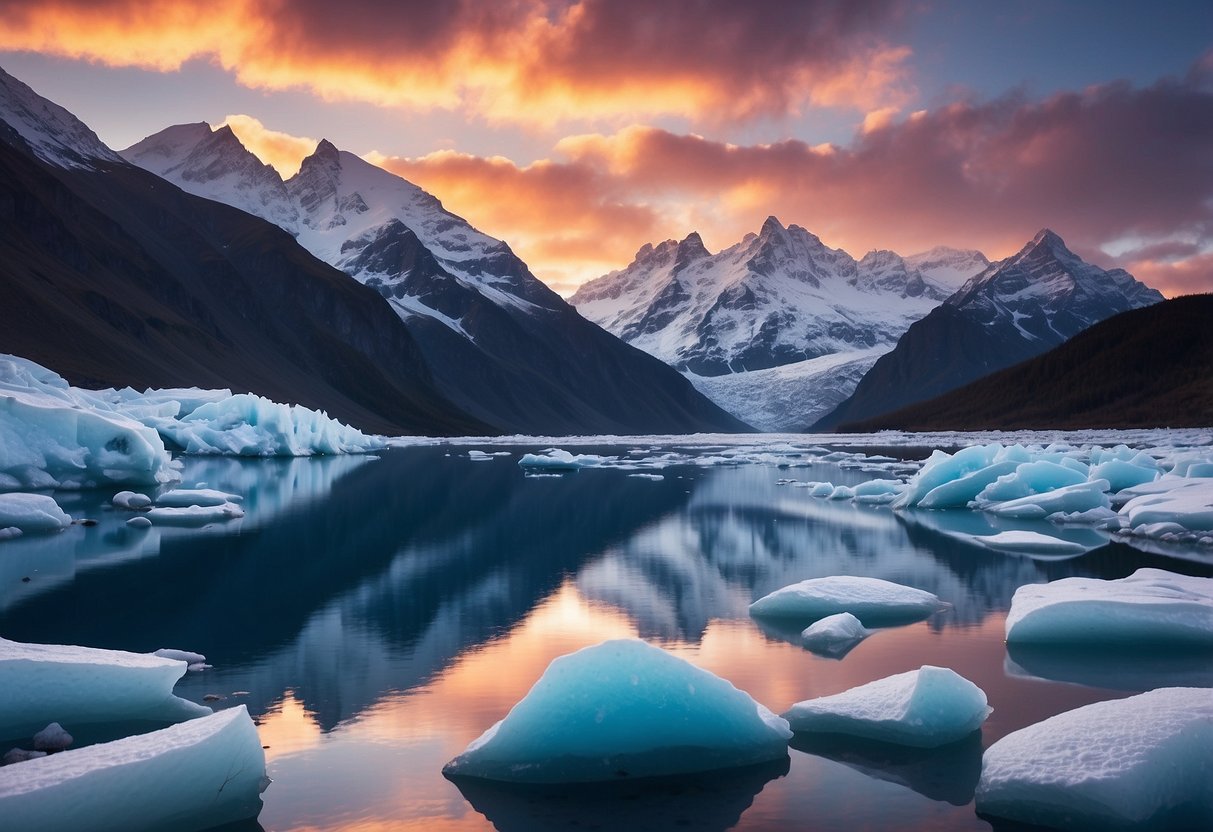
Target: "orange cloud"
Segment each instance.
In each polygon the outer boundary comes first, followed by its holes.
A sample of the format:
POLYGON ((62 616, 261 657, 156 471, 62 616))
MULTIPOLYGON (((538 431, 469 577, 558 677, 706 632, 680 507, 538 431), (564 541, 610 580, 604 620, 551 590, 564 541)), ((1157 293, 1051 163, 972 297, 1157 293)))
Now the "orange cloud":
POLYGON ((255 117, 241 114, 229 114, 219 126, 229 126, 245 147, 264 162, 273 166, 283 178, 289 178, 298 172, 303 159, 314 151, 319 141, 312 138, 295 136, 282 132, 271 130, 255 117))
POLYGON ((435 3, 430 0, 379 0, 334 4, 327 0, 216 0, 202 5, 164 0, 49 0, 35 4, 5 2, 0 21, 0 49, 30 51, 169 72, 196 58, 215 62, 249 87, 274 90, 305 88, 328 100, 355 100, 415 109, 448 108, 500 121, 535 123, 677 115, 711 122, 792 113, 807 105, 844 106, 867 111, 903 103, 912 92, 907 75, 908 47, 889 43, 888 36, 900 18, 900 4, 891 0, 827 0, 791 4, 777 0, 701 0, 691 14, 685 5, 633 0, 503 0, 493 3, 435 3))

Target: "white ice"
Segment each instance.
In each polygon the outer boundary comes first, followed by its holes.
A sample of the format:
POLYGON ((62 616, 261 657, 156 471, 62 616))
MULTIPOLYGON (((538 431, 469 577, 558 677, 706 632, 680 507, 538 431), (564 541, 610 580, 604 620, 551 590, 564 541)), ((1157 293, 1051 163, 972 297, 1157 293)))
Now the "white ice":
POLYGON ((145 494, 129 491, 119 491, 112 499, 112 504, 116 507, 131 510, 141 510, 149 507, 152 503, 152 498, 145 494))
POLYGON ((172 691, 176 682, 187 671, 186 663, 143 654, 83 647, 21 643, 0 639, 0 736, 20 736, 44 727, 52 719, 68 725, 83 723, 132 719, 178 719, 209 713, 209 709, 175 697, 172 691))
POLYGON ((0 768, 0 816, 6 829, 46 832, 77 832, 81 830, 136 830, 170 828, 187 832, 257 816, 261 807, 260 793, 264 785, 265 759, 258 733, 244 706, 231 709, 138 736, 67 751, 0 768))
POLYGON ((989 535, 971 535, 970 539, 988 548, 1000 551, 1061 555, 1073 555, 1082 554, 1088 551, 1088 547, 1078 543, 1033 531, 1013 530, 989 535))
POLYGON ((985 751, 975 806, 980 813, 1027 823, 1067 829, 1178 828, 1206 828, 1213 815, 1213 692, 1200 688, 1162 688, 1125 699, 1095 703, 1053 717, 1005 736, 985 751))
POLYGON ((919 747, 936 747, 962 739, 980 727, 990 713, 985 693, 973 683, 949 669, 926 665, 919 669, 881 679, 837 694, 799 702, 783 715, 796 732, 840 733, 886 742, 919 747))
POLYGON ((192 506, 209 507, 221 506, 227 503, 238 503, 243 500, 243 496, 212 489, 197 488, 195 489, 173 489, 162 494, 155 499, 155 505, 160 506, 184 508, 192 506))
POLYGON ((595 467, 612 458, 591 454, 573 454, 566 450, 552 448, 541 454, 528 453, 521 457, 518 464, 525 468, 540 468, 556 470, 575 470, 586 467, 595 467))
POLYGON ((20 493, 0 493, 0 529, 15 528, 25 532, 58 531, 71 525, 72 518, 64 512, 52 497, 40 494, 20 493))
POLYGON ((751 615, 762 617, 792 618, 807 621, 813 621, 843 612, 849 612, 866 624, 896 619, 925 617, 948 606, 934 594, 876 578, 845 576, 832 576, 806 580, 777 590, 752 603, 749 608, 751 615))
POLYGON ((724 680, 661 649, 637 640, 614 640, 592 646, 554 660, 527 695, 494 725, 444 768, 445 775, 528 782, 586 782, 698 772, 753 764, 784 758, 791 733, 785 721, 724 680))
POLYGON ((1148 643, 1171 645, 1183 643, 1213 645, 1213 578, 1190 577, 1152 568, 1143 568, 1122 579, 1066 578, 1046 584, 1029 584, 1016 589, 1006 621, 1006 641, 1017 643, 1148 643))
MULTIPOLYGON (((1213 531, 1213 479, 1169 476, 1149 483, 1153 488, 1130 498, 1120 509, 1120 515, 1126 519, 1129 527, 1136 529, 1149 524, 1162 523, 1174 523, 1189 531, 1213 531)), ((1129 492, 1139 492, 1138 487, 1129 492)))
POLYGON ((188 665, 201 664, 206 662, 206 656, 195 652, 169 648, 161 648, 152 652, 151 655, 161 658, 177 661, 184 661, 188 665))
POLYGON ((155 526, 166 526, 198 527, 217 522, 222 522, 243 517, 245 513, 241 506, 228 502, 219 505, 172 507, 155 507, 142 516, 155 526))
POLYGON ((845 612, 827 616, 817 621, 804 630, 801 637, 803 646, 812 652, 832 657, 841 657, 866 638, 874 631, 864 627, 860 620, 850 613, 845 612))
POLYGON ((171 460, 157 431, 112 410, 92 392, 70 387, 63 378, 31 361, 7 355, 0 355, 0 491, 25 488, 84 487, 112 482, 154 485, 174 479, 171 460))
POLYGON ((983 506, 986 511, 1000 517, 1019 519, 1040 519, 1056 513, 1075 513, 1110 507, 1110 502, 1106 493, 1108 486, 1107 480, 1095 480, 1061 487, 1048 491, 983 506))

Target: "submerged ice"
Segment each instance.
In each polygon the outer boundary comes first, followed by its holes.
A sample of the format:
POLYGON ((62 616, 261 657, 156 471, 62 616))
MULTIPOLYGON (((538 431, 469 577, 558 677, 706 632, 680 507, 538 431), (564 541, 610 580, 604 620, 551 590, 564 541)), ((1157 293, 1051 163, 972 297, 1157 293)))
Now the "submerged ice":
POLYGON ((984 691, 952 670, 928 665, 919 669, 881 679, 837 694, 799 702, 783 715, 794 731, 845 734, 879 741, 919 747, 936 747, 960 740, 979 728, 991 712, 984 691))
POLYGON ((785 722, 728 682, 661 649, 637 640, 612 640, 555 659, 525 697, 507 714, 443 769, 446 775, 535 783, 588 782, 697 772, 755 764, 785 757, 791 732, 785 722))

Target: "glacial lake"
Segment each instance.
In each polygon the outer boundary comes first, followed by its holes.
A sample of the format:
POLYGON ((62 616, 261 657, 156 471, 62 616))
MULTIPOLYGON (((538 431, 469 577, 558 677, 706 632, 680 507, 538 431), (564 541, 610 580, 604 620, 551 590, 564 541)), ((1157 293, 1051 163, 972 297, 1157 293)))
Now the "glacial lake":
MULTIPOLYGON (((509 454, 474 462, 463 446, 393 447, 372 457, 260 460, 184 458, 184 480, 244 495, 245 518, 200 529, 131 529, 107 503, 112 491, 55 494, 63 508, 98 525, 0 543, 0 634, 9 639, 144 651, 173 647, 205 653, 212 668, 183 677, 176 694, 218 708, 245 704, 259 725, 271 779, 260 818, 231 830, 446 830, 649 829, 980 830, 993 828, 972 808, 982 749, 1006 734, 1068 709, 1168 685, 1213 686, 1213 662, 1208 654, 1007 651, 1002 627, 1015 588, 1070 576, 1121 578, 1146 565, 1203 577, 1213 575, 1208 546, 1146 552, 1089 529, 989 519, 974 512, 910 512, 824 500, 781 480, 826 480, 847 485, 890 474, 794 457, 731 465, 682 460, 642 478, 625 469, 586 469, 557 476, 527 477, 517 459, 544 446, 469 446, 509 454), (606 638, 641 637, 723 677, 778 713, 794 703, 930 664, 952 668, 984 689, 994 710, 978 736, 932 752, 837 739, 794 740, 788 764, 660 783, 545 792, 449 782, 440 769, 521 699, 553 658, 606 638), (877 632, 839 661, 800 648, 797 633, 759 625, 747 614, 748 603, 788 583, 835 574, 878 577, 932 591, 952 606, 926 620, 877 632), (1084 555, 1059 559, 995 553, 949 535, 1015 528, 1044 530, 1090 548, 1084 555)), ((625 447, 573 447, 576 453, 628 454, 625 447)))

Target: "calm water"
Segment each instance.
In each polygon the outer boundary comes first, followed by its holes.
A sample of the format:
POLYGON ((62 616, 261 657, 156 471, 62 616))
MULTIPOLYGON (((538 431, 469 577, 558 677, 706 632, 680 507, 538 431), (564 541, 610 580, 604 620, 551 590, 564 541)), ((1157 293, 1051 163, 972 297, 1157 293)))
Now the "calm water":
POLYGON ((873 476, 825 465, 785 470, 769 465, 667 468, 661 482, 635 478, 620 470, 585 470, 560 477, 526 478, 513 456, 473 463, 460 448, 422 446, 365 457, 283 461, 187 460, 185 480, 246 495, 247 518, 206 529, 128 530, 99 494, 57 495, 72 515, 98 518, 98 526, 5 543, 0 550, 0 635, 12 639, 148 651, 167 646, 204 652, 214 668, 182 679, 176 693, 199 702, 208 693, 226 697, 216 707, 245 703, 259 724, 272 779, 258 823, 266 830, 805 829, 990 829, 971 806, 983 747, 1012 731, 1064 710, 1169 684, 1213 685, 1209 657, 1006 652, 1002 623, 1016 587, 1072 575, 1120 578, 1145 565, 1210 576, 1210 565, 1136 551, 1083 528, 1061 533, 1091 548, 1083 557, 1054 561, 995 554, 958 542, 946 532, 990 529, 984 517, 966 512, 899 514, 808 497, 805 490, 776 485, 781 476, 854 483, 873 476), (979 737, 931 753, 844 741, 795 741, 788 765, 603 793, 541 793, 451 784, 440 768, 521 699, 552 658, 607 638, 637 636, 650 640, 733 682, 773 710, 927 664, 949 666, 985 689, 995 710, 979 737), (751 600, 791 582, 835 573, 880 577, 933 591, 954 607, 924 622, 881 631, 840 660, 820 658, 797 647, 794 634, 761 629, 745 613, 751 600))

